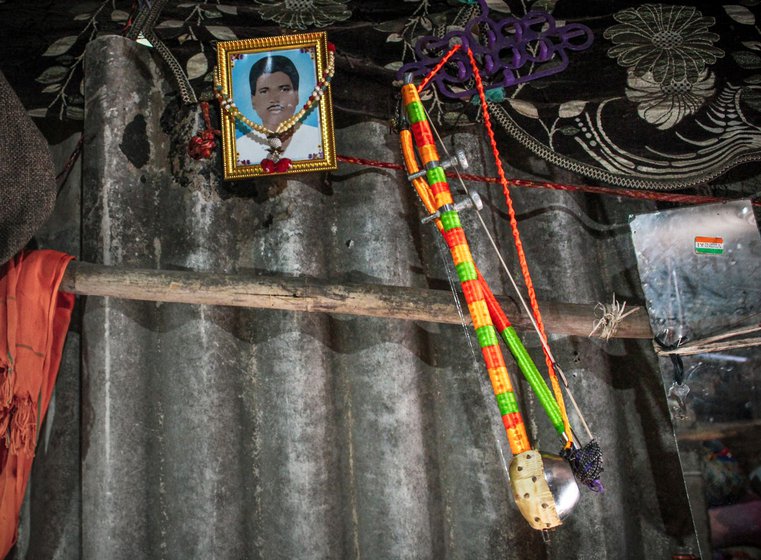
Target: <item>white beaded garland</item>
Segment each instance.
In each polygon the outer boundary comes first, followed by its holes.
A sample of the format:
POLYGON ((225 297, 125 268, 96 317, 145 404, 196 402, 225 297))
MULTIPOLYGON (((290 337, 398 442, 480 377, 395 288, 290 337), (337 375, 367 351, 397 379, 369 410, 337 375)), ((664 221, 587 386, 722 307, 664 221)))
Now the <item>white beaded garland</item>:
POLYGON ((222 91, 219 77, 216 73, 214 81, 216 95, 223 110, 250 128, 267 136, 269 145, 275 150, 279 149, 282 144, 280 136, 284 135, 300 121, 313 106, 323 97, 335 70, 335 56, 333 51, 328 51, 328 62, 325 73, 318 81, 307 102, 298 113, 282 122, 275 131, 253 122, 240 112, 233 100, 225 95, 222 91), (276 147, 273 143, 274 139, 279 143, 276 147))

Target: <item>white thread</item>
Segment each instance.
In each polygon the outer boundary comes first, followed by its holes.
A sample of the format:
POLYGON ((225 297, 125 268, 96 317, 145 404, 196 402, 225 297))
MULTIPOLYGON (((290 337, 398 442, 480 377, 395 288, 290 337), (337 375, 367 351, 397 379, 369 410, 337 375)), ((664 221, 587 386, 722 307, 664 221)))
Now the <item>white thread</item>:
POLYGON ((591 337, 599 330, 598 337, 608 341, 616 332, 618 328, 625 318, 639 310, 638 306, 625 313, 626 302, 621 303, 617 301, 616 296, 614 292, 612 299, 612 303, 609 305, 598 302, 595 308, 596 316, 598 311, 602 314, 593 324, 593 328, 587 337, 591 337))

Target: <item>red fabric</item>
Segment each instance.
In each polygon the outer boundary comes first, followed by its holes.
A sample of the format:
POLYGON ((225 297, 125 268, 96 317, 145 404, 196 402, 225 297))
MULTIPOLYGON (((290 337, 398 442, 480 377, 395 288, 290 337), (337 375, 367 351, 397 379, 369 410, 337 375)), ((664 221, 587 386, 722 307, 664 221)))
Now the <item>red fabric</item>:
POLYGON ((43 250, 21 253, 0 268, 0 557, 5 557, 16 541, 18 519, 31 469, 38 429, 42 422, 52 394, 74 303, 74 295, 57 291, 71 256, 54 251, 43 250))

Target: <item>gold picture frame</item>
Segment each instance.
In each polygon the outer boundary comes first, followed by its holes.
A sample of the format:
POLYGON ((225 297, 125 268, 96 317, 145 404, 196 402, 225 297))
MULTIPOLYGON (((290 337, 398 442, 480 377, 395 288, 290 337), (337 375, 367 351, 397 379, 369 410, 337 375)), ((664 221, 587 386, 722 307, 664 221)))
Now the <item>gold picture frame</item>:
POLYGON ((217 43, 217 89, 222 98, 222 139, 224 179, 229 180, 337 169, 331 93, 329 84, 324 90, 321 97, 313 102, 298 121, 284 132, 274 133, 307 106, 319 81, 324 80, 328 67, 328 44, 325 32, 312 32, 302 34, 221 42, 217 43))

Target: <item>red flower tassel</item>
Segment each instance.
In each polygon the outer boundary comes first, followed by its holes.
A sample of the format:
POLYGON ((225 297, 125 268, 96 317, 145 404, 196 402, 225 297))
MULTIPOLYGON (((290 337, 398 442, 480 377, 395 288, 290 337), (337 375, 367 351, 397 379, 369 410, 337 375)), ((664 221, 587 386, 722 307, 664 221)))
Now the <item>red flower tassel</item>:
POLYGON ((204 101, 200 103, 203 114, 205 129, 199 132, 189 140, 188 152, 191 157, 195 159, 206 159, 210 157, 212 152, 216 147, 217 143, 215 137, 221 135, 220 131, 212 128, 211 126, 209 112, 209 103, 204 101))

